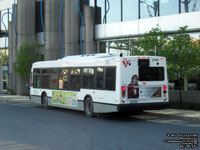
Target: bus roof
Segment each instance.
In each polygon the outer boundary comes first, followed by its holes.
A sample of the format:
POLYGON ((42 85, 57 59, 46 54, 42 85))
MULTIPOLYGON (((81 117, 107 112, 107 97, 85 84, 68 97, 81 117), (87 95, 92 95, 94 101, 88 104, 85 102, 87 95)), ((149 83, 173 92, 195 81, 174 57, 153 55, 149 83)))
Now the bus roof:
POLYGON ((42 68, 49 67, 47 68, 64 67, 70 67, 75 66, 73 67, 80 66, 112 66, 116 65, 116 59, 119 58, 142 58, 140 59, 149 58, 160 58, 160 56, 120 56, 120 54, 104 53, 100 54, 89 54, 81 55, 67 56, 61 59, 56 60, 46 61, 35 62, 32 67, 35 68, 42 68))

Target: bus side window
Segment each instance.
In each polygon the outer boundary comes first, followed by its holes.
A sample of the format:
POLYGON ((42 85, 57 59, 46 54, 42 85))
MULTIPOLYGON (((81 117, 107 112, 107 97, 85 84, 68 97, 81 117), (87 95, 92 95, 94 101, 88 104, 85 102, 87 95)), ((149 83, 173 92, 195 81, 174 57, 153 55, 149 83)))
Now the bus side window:
POLYGON ((70 90, 80 91, 81 83, 81 75, 80 68, 71 68, 70 71, 70 90))
POLYGON ((33 87, 36 88, 40 88, 40 69, 34 69, 33 72, 33 82, 32 80, 33 83, 33 87))
POLYGON ((38 75, 34 75, 33 78, 33 87, 36 88, 40 88, 40 76, 38 75))
POLYGON ((104 85, 103 87, 104 83, 104 68, 102 67, 97 67, 96 70, 96 88, 102 90, 104 89, 104 85))
POLYGON ((92 89, 94 88, 94 69, 92 68, 83 68, 83 77, 82 75, 83 79, 82 77, 83 81, 83 88, 92 89))
POLYGON ((50 69, 50 89, 57 89, 58 87, 58 69, 50 69))
POLYGON ((40 78, 40 82, 41 88, 48 89, 49 89, 49 83, 50 75, 41 75, 40 78))
POLYGON ((105 82, 105 90, 115 91, 116 77, 116 68, 114 67, 107 67, 106 70, 106 75, 105 79, 106 77, 105 82))
POLYGON ((42 69, 40 79, 40 84, 41 88, 48 89, 49 89, 49 88, 50 83, 49 85, 50 80, 49 82, 50 78, 50 74, 48 73, 50 73, 50 69, 42 69))
POLYGON ((69 69, 61 69, 59 73, 59 87, 57 88, 65 90, 69 90, 69 69))

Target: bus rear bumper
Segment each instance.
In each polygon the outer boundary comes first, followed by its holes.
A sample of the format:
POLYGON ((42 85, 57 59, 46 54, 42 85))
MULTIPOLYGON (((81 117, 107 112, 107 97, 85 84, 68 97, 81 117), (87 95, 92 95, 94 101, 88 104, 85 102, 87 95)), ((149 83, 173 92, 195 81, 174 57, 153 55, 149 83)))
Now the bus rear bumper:
POLYGON ((121 104, 117 106, 118 111, 128 111, 143 110, 152 110, 168 108, 169 106, 169 102, 161 102, 157 103, 142 103, 126 104, 121 104))

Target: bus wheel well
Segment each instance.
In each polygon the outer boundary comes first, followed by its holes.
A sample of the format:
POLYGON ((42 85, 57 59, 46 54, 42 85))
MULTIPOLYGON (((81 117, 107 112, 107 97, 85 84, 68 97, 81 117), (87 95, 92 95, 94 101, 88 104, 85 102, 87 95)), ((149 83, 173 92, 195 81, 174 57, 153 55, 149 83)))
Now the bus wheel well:
POLYGON ((91 98, 92 101, 92 97, 90 95, 86 95, 84 98, 84 104, 87 97, 88 99, 88 97, 91 98))
POLYGON ((42 92, 41 97, 41 104, 43 104, 43 96, 48 94, 45 93, 47 92, 42 92))

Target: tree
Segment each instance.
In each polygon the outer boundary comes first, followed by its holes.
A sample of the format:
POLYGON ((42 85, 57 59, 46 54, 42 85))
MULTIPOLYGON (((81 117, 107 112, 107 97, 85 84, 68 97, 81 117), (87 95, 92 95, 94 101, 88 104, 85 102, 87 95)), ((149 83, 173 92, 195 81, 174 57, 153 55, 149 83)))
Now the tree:
POLYGON ((42 60, 42 55, 41 55, 39 50, 39 46, 38 46, 34 44, 23 44, 25 45, 21 46, 17 55, 17 63, 16 61, 15 71, 23 78, 27 80, 29 80, 30 73, 32 65, 34 62, 42 60))
POLYGON ((200 69, 200 48, 199 44, 195 44, 190 36, 186 31, 187 30, 187 26, 183 27, 180 27, 180 28, 176 34, 172 35, 167 44, 166 43, 161 53, 161 55, 165 56, 167 58, 168 70, 168 74, 171 80, 172 79, 184 79, 184 90, 187 90, 187 81, 188 77, 194 77, 199 75, 200 69))
POLYGON ((193 40, 187 32, 187 26, 183 27, 179 27, 181 28, 176 33, 169 36, 158 27, 154 28, 149 32, 138 38, 138 42, 137 40, 139 46, 133 48, 133 55, 154 55, 165 56, 167 59, 168 76, 170 80, 183 79, 185 84, 184 89, 187 90, 187 78, 192 77, 199 76, 200 74, 200 40, 193 41, 193 40))
POLYGON ((139 47, 135 47, 133 50, 133 55, 160 55, 160 53, 165 43, 167 43, 168 39, 168 38, 167 34, 160 29, 158 25, 156 28, 152 28, 151 31, 150 31, 139 37, 137 41, 139 45, 139 47))

